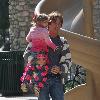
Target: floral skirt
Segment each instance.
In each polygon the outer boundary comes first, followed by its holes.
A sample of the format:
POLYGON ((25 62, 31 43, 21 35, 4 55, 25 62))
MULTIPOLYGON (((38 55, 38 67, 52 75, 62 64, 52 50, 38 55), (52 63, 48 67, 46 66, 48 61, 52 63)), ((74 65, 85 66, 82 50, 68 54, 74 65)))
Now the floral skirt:
POLYGON ((34 94, 36 96, 38 96, 40 91, 44 86, 44 84, 46 84, 47 79, 48 67, 46 62, 44 65, 42 65, 38 64, 39 60, 45 56, 40 53, 38 53, 34 54, 33 52, 34 55, 31 63, 29 64, 28 62, 27 64, 24 68, 24 70, 23 74, 20 79, 21 81, 21 88, 23 92, 30 92, 34 94))

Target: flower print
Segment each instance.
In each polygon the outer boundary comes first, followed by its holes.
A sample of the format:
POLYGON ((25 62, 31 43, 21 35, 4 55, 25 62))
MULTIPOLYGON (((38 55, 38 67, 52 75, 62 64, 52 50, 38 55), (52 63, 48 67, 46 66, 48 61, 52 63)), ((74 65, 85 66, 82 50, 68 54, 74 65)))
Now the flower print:
POLYGON ((42 69, 42 66, 37 66, 37 69, 40 70, 42 69))
POLYGON ((43 54, 37 54, 37 58, 45 58, 45 55, 43 54))
POLYGON ((39 96, 40 89, 37 85, 35 86, 34 87, 35 96, 39 96))
POLYGON ((34 72, 32 76, 33 76, 34 80, 37 81, 39 80, 39 78, 37 74, 37 73, 34 72))
POLYGON ((36 65, 36 67, 37 69, 39 65, 36 65))
POLYGON ((34 66, 30 66, 30 68, 29 69, 33 71, 34 70, 34 66))
POLYGON ((21 83, 22 82, 24 81, 24 77, 23 75, 20 79, 21 83))
POLYGON ((66 57, 64 56, 62 56, 60 62, 64 62, 66 59, 66 57))
POLYGON ((46 82, 47 78, 48 77, 46 77, 41 80, 44 82, 46 82))
POLYGON ((38 75, 37 74, 36 72, 33 72, 33 76, 34 78, 38 75))
POLYGON ((28 59, 28 63, 31 63, 33 59, 33 56, 29 56, 28 59))
POLYGON ((23 76, 26 76, 26 72, 25 73, 24 71, 23 76))
POLYGON ((48 68, 49 69, 47 65, 45 67, 46 72, 47 70, 48 72, 48 68))
POLYGON ((32 84, 32 80, 30 80, 30 86, 32 84))
POLYGON ((31 68, 31 65, 30 65, 27 67, 31 68))
POLYGON ((49 68, 46 64, 48 60, 47 56, 44 51, 42 54, 42 50, 38 55, 38 53, 34 54, 34 62, 33 59, 31 63, 27 63, 27 64, 24 69, 24 72, 21 78, 20 77, 21 82, 27 85, 27 89, 31 91, 31 92, 35 94, 35 90, 39 91, 37 92, 40 92, 40 89, 44 87, 44 83, 47 81, 47 77, 46 76, 48 72, 49 68), (41 59, 43 59, 44 63, 43 61, 44 64, 39 64, 37 61, 41 59), (36 89, 35 88, 35 84, 36 85, 36 89))
POLYGON ((27 65, 24 70, 26 73, 28 71, 29 67, 27 65))
POLYGON ((35 79, 33 80, 38 81, 39 79, 39 77, 37 76, 33 78, 35 79))
POLYGON ((31 76, 29 75, 27 75, 25 79, 27 80, 31 80, 31 76))
POLYGON ((38 85, 39 88, 43 88, 43 83, 41 82, 39 82, 38 85))
POLYGON ((47 74, 47 72, 45 71, 41 73, 41 76, 46 76, 47 74))

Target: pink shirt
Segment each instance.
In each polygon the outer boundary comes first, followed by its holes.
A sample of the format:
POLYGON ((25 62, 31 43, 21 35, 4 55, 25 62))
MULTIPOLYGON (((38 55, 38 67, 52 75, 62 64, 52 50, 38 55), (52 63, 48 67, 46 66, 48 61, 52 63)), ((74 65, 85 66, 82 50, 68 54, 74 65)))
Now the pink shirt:
POLYGON ((37 52, 43 50, 47 51, 45 50, 47 50, 47 46, 51 47, 53 49, 57 48, 56 47, 56 45, 50 40, 48 30, 46 28, 38 27, 31 27, 31 28, 26 38, 26 39, 28 42, 32 42, 32 51, 36 51, 37 52))

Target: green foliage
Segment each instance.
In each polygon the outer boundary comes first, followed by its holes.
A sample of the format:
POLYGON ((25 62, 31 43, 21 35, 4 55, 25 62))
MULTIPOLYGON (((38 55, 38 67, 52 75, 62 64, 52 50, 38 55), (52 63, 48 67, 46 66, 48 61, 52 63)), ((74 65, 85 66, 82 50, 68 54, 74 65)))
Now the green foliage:
POLYGON ((78 85, 79 85, 79 82, 74 80, 75 81, 71 80, 67 82, 64 86, 65 92, 67 89, 67 91, 73 88, 78 85))
POLYGON ((79 65, 73 64, 71 68, 70 67, 68 74, 69 72, 67 80, 65 83, 64 88, 65 92, 79 85, 87 83, 86 82, 86 73, 85 69, 81 66, 79 65))

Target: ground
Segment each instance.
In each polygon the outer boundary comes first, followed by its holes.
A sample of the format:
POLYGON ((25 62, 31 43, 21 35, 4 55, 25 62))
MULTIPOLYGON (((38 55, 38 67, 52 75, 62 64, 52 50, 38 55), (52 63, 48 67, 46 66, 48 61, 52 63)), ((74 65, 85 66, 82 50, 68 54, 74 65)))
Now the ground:
POLYGON ((0 100, 37 100, 37 97, 30 97, 26 96, 28 97, 0 97, 0 100))

